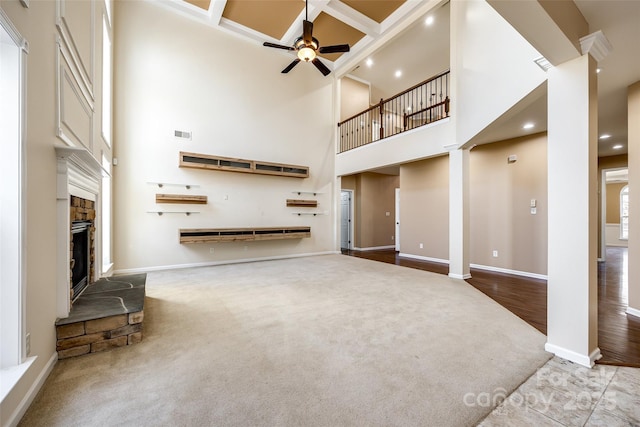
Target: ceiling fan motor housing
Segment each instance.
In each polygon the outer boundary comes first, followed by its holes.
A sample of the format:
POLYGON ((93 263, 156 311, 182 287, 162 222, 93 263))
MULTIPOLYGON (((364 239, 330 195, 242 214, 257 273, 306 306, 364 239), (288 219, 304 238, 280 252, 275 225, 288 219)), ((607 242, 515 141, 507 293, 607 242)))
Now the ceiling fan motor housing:
POLYGON ((298 57, 302 60, 308 62, 313 60, 317 55, 317 50, 319 46, 318 40, 313 36, 310 44, 305 43, 304 38, 300 37, 295 41, 294 46, 298 53, 298 57))

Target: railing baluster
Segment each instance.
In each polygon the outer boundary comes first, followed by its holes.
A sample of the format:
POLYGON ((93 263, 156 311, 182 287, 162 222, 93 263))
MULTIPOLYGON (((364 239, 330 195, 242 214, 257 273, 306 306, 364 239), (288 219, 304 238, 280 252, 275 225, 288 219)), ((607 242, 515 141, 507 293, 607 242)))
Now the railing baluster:
POLYGON ((339 123, 339 152, 344 152, 399 133, 448 117, 450 109, 449 86, 449 71, 445 71, 386 100, 381 98, 379 103, 362 112, 339 123))

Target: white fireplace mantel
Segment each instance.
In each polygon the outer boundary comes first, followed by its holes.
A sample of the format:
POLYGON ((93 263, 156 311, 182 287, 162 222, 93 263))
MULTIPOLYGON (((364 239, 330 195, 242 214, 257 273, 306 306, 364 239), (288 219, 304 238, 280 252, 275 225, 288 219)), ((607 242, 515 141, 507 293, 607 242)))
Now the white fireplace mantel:
POLYGON ((70 230, 70 195, 76 196, 99 203, 99 199, 102 177, 109 175, 89 151, 83 148, 57 145, 55 147, 57 162, 57 249, 57 315, 59 319, 68 317, 70 309, 70 246, 69 242, 70 230))

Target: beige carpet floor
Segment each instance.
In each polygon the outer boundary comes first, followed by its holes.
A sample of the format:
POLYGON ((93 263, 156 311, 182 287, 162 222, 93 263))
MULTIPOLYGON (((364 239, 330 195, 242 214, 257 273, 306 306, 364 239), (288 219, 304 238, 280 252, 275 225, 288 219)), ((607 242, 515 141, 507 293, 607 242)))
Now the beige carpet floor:
POLYGON ((59 361, 23 420, 22 426, 470 426, 480 421, 493 408, 471 403, 481 393, 492 396, 513 391, 551 357, 543 349, 546 337, 464 282, 428 272, 339 255, 313 257, 151 273, 148 277, 143 342, 135 346, 59 361))

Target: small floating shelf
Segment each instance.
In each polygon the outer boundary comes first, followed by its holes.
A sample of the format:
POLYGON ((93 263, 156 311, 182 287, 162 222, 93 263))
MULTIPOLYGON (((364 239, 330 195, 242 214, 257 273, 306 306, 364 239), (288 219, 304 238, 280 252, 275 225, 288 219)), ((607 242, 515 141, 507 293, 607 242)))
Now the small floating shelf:
POLYGON ((174 183, 156 182, 147 182, 147 183, 152 185, 156 185, 160 188, 167 186, 183 187, 187 189, 187 190, 193 188, 199 187, 199 185, 187 184, 174 183))
POLYGON ((301 195, 304 194, 310 194, 315 196, 324 193, 319 192, 309 191, 292 191, 293 194, 301 195))
POLYGON ((287 199, 286 202, 286 206, 289 207, 314 207, 314 208, 318 206, 318 202, 315 200, 290 199, 287 199))
POLYGON ((161 217, 163 214, 183 214, 187 216, 200 213, 201 212, 195 211, 147 211, 147 213, 151 213, 156 214, 161 217))
POLYGON ((156 194, 156 203, 161 203, 184 204, 207 204, 207 196, 201 195, 192 195, 170 194, 156 194))

